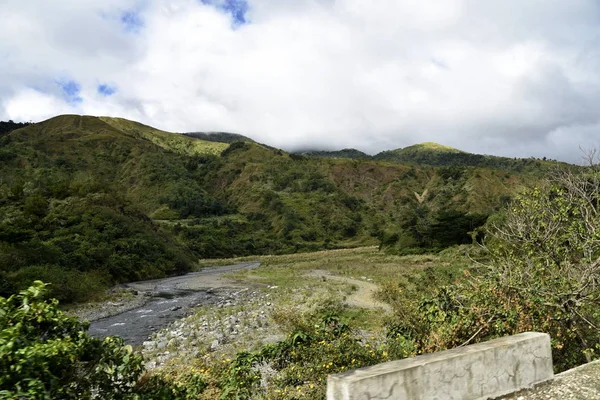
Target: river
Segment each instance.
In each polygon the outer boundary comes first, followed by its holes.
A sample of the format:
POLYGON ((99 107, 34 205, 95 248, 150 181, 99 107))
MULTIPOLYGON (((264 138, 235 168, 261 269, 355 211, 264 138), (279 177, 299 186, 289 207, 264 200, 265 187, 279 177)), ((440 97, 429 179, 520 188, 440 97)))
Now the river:
POLYGON ((140 345, 151 336, 152 332, 159 330, 172 322, 189 314, 193 308, 202 305, 212 305, 223 299, 232 289, 241 288, 238 282, 222 277, 224 273, 256 268, 261 263, 253 262, 217 267, 204 268, 200 271, 179 276, 161 279, 129 283, 124 286, 131 289, 146 293, 149 299, 143 306, 130 309, 121 313, 91 322, 89 332, 91 336, 101 338, 108 336, 121 336, 127 344, 140 345))

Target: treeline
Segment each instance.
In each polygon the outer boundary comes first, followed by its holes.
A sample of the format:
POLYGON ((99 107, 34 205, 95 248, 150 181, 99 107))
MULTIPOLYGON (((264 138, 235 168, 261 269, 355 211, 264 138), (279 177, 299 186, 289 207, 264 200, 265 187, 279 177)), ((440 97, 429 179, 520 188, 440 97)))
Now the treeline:
POLYGON ((5 135, 14 130, 25 127, 32 124, 32 122, 15 122, 11 120, 7 121, 0 121, 0 136, 1 136, 5 135))
POLYGON ((385 151, 374 156, 376 160, 401 163, 406 163, 416 165, 424 165, 436 167, 463 167, 467 166, 489 168, 508 171, 523 172, 542 167, 545 160, 538 160, 531 158, 511 158, 460 152, 430 151, 412 151, 408 152, 396 151, 385 151))
POLYGON ((343 149, 336 151, 313 150, 298 152, 301 154, 307 156, 323 158, 328 158, 357 159, 369 159, 372 157, 367 154, 363 152, 356 149, 343 149))
POLYGON ((411 254, 416 254, 439 251, 455 245, 469 244, 482 239, 483 233, 478 229, 484 225, 489 216, 482 214, 470 214, 455 209, 447 210, 441 210, 434 212, 424 207, 415 207, 399 224, 400 229, 396 232, 383 234, 380 246, 388 251, 398 255, 411 254))

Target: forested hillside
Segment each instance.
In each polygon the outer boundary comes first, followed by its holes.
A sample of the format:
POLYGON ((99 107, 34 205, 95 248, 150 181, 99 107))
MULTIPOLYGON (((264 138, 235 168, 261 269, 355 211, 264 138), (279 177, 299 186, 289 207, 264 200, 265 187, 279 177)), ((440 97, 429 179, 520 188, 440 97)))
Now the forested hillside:
POLYGON ((222 143, 158 130, 135 122, 113 118, 66 115, 6 132, 0 141, 0 294, 8 294, 29 285, 35 278, 53 283, 54 296, 66 301, 84 300, 111 283, 157 277, 188 271, 198 258, 281 253, 372 244, 380 244, 397 253, 423 252, 472 241, 471 233, 517 192, 535 182, 541 170, 553 167, 550 163, 511 162, 528 168, 502 168, 502 163, 488 166, 455 165, 436 168, 416 163, 387 162, 370 159, 320 158, 291 154, 251 142, 222 143))
POLYGON ((208 141, 224 143, 231 143, 236 141, 253 142, 255 141, 245 136, 233 133, 221 132, 188 132, 183 134, 184 135, 208 141))
POLYGON ((331 151, 316 150, 306 151, 300 152, 299 154, 312 157, 327 158, 331 158, 360 159, 368 159, 373 158, 365 153, 356 149, 341 149, 343 150, 331 151))
POLYGON ((558 162, 544 159, 540 160, 532 158, 511 158, 477 154, 470 153, 435 143, 422 143, 404 148, 381 152, 373 157, 376 160, 393 162, 425 166, 431 166, 438 167, 442 166, 477 167, 499 169, 506 171, 525 172, 539 172, 558 164, 558 162))

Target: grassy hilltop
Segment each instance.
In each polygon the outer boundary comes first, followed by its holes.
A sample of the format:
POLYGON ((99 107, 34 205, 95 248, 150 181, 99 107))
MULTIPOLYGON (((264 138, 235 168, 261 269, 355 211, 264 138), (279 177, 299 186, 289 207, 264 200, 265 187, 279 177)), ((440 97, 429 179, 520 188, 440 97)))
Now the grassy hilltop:
POLYGON ((476 154, 466 152, 450 147, 430 142, 426 142, 402 148, 382 152, 372 157, 377 160, 425 166, 441 167, 444 166, 467 167, 475 167, 497 169, 522 173, 538 173, 558 164, 556 161, 538 160, 530 158, 513 158, 476 154))
MULTIPOLYGON (((549 162, 504 159, 472 154, 428 143, 367 158, 325 158, 292 154, 248 141, 220 142, 218 134, 209 141, 186 135, 171 133, 120 118, 65 115, 3 133, 0 143, 0 291, 6 294, 28 285, 35 276, 55 283, 55 294, 68 301, 81 300, 111 283, 162 276, 189 270, 198 258, 269 254, 381 244, 399 253, 416 253, 471 241, 470 234, 517 191, 536 182, 542 171, 551 167, 549 162)), ((225 135, 222 140, 231 141, 231 136, 225 135)))

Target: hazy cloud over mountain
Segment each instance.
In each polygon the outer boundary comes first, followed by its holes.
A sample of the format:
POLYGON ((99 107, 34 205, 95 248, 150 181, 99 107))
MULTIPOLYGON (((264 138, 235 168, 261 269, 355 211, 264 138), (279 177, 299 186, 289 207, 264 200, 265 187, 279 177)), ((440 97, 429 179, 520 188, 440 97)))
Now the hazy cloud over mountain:
POLYGON ((354 147, 370 153, 430 140, 474 152, 512 156, 537 156, 579 161, 579 147, 600 146, 600 3, 595 0, 441 0, 102 0, 8 0, 0 3, 0 119, 38 120, 62 113, 122 116, 174 131, 213 130, 239 132, 262 142, 287 149, 315 147, 333 148, 354 147))

